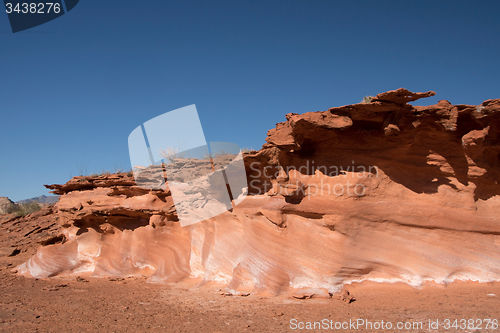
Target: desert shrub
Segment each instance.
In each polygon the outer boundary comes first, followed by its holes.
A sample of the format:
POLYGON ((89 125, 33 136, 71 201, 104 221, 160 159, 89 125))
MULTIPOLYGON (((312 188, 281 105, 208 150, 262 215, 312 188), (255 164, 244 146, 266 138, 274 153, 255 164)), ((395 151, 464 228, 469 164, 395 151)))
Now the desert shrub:
POLYGON ((16 212, 19 211, 20 207, 21 206, 14 204, 12 204, 8 206, 5 210, 6 213, 11 214, 16 212))
POLYGON ((88 176, 91 177, 95 177, 93 178, 105 175, 107 175, 111 174, 110 171, 104 170, 100 173, 93 173, 88 176))
POLYGON ((41 207, 39 203, 35 201, 30 202, 19 205, 11 205, 11 206, 7 208, 7 213, 13 214, 16 216, 24 216, 32 213, 37 211, 41 209, 41 207))
POLYGON ((119 173, 123 173, 124 171, 124 169, 120 167, 119 163, 115 162, 113 164, 113 173, 117 174, 119 173))
POLYGON ((371 103, 371 102, 374 97, 375 96, 365 96, 361 102, 362 103, 371 103))
POLYGON ((31 201, 33 202, 26 203, 21 205, 22 209, 23 215, 26 215, 37 211, 41 209, 41 207, 39 203, 35 201, 31 201))
POLYGON ((251 148, 243 147, 242 149, 241 147, 241 152, 245 153, 249 153, 255 151, 255 149, 251 148))
POLYGON ((170 147, 165 148, 167 149, 161 149, 160 152, 160 156, 166 159, 172 163, 175 162, 175 159, 183 158, 185 157, 185 153, 182 152, 181 149, 170 147))
POLYGON ((230 153, 223 150, 222 150, 220 151, 216 153, 215 152, 215 157, 223 157, 229 155, 234 155, 230 153))
POLYGON ((202 160, 211 160, 212 158, 212 156, 208 153, 206 154, 202 157, 202 160))

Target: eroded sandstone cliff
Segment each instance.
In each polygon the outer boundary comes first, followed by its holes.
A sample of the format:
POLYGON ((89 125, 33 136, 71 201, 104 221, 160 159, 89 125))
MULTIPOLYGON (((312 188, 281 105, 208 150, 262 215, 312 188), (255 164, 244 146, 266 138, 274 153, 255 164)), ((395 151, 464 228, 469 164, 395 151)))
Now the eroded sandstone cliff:
POLYGON ((286 120, 268 132, 267 142, 260 151, 244 154, 248 183, 248 196, 232 210, 202 222, 184 227, 180 227, 169 190, 149 190, 137 187, 131 174, 118 174, 93 177, 75 177, 65 184, 46 186, 61 196, 53 211, 64 230, 59 243, 40 247, 36 255, 17 269, 23 275, 39 277, 89 272, 94 276, 146 275, 150 281, 175 282, 188 278, 226 282, 228 290, 279 293, 287 288, 325 288, 332 292, 345 283, 358 280, 401 281, 416 285, 426 280, 445 282, 460 279, 485 281, 500 280, 500 184, 500 99, 484 101, 480 106, 453 105, 446 101, 430 106, 414 106, 408 103, 435 93, 414 93, 403 89, 378 94, 371 102, 337 107, 325 111, 286 115, 286 120))

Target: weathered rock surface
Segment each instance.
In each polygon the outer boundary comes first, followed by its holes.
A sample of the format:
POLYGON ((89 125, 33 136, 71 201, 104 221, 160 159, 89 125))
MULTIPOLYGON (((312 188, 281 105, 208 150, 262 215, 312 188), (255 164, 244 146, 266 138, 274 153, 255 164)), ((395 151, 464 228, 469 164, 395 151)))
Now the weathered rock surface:
POLYGON ((12 206, 13 206, 17 205, 13 202, 7 197, 0 197, 0 214, 4 214, 6 213, 8 208, 12 206))
POLYGON ((64 241, 64 237, 61 231, 63 228, 58 222, 58 217, 53 210, 54 206, 46 206, 33 213, 23 216, 16 216, 13 214, 6 214, 0 215, 0 267, 3 265, 18 265, 27 260, 35 254, 40 245, 46 246, 52 244, 60 243, 64 241), (12 260, 4 260, 6 257, 13 257, 12 260))
POLYGON ((400 89, 377 95, 371 103, 342 106, 319 112, 286 115, 286 120, 268 132, 267 142, 260 151, 245 154, 249 196, 233 210, 193 225, 180 227, 169 191, 143 189, 136 186, 133 178, 125 174, 73 178, 67 184, 46 186, 62 197, 52 209, 60 224, 65 239, 60 243, 42 246, 34 257, 18 268, 20 273, 35 277, 91 272, 93 276, 146 275, 151 281, 173 282, 196 277, 202 281, 225 281, 229 292, 259 292, 277 294, 288 288, 326 290, 332 293, 347 282, 367 279, 378 281, 403 281, 416 286, 426 280, 449 282, 457 278, 484 281, 500 280, 500 140, 500 99, 488 100, 478 106, 453 105, 444 100, 433 106, 413 106, 407 103, 435 93, 415 93, 400 89))

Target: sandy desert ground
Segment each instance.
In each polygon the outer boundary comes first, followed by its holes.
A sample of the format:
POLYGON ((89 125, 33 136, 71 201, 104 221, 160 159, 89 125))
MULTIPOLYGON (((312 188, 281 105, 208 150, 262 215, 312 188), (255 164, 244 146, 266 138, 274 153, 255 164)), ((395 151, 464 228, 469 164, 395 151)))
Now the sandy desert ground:
POLYGON ((213 285, 196 288, 197 281, 189 281, 179 284, 160 284, 146 283, 144 278, 94 278, 79 276, 59 278, 34 279, 17 276, 12 268, 28 259, 33 254, 34 248, 29 248, 15 256, 1 258, 0 283, 1 292, 0 307, 0 331, 5 332, 290 332, 294 331, 391 332, 498 332, 500 283, 488 283, 455 282, 448 285, 429 284, 421 288, 415 288, 402 284, 378 284, 369 281, 345 287, 355 299, 349 303, 340 300, 338 294, 330 298, 295 299, 288 293, 274 298, 265 295, 225 296, 218 291, 219 286, 213 285), (397 330, 398 322, 402 328, 397 330), (453 328, 455 318, 457 322, 453 328))

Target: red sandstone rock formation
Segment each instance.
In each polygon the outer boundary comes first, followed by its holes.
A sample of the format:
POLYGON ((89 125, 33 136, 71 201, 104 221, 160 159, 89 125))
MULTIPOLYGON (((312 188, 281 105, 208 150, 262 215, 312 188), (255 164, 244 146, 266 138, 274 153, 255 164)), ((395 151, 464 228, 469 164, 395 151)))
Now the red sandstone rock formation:
POLYGON ((136 186, 132 178, 124 174, 90 177, 75 177, 66 184, 46 186, 62 197, 53 209, 63 229, 64 243, 41 247, 35 256, 18 268, 20 273, 35 277, 91 272, 93 276, 147 275, 151 281, 175 282, 188 278, 198 278, 204 281, 225 281, 230 292, 268 292, 276 294, 289 287, 317 294, 336 291, 343 284, 354 280, 401 281, 416 285, 426 280, 446 282, 458 279, 487 281, 500 279, 500 139, 500 99, 484 101, 480 106, 453 105, 446 101, 430 106, 413 106, 407 103, 435 93, 412 93, 404 88, 377 95, 371 102, 337 107, 325 111, 286 115, 286 120, 268 132, 267 142, 260 151, 245 154, 249 196, 231 211, 197 224, 180 227, 169 191, 149 191, 136 186))

